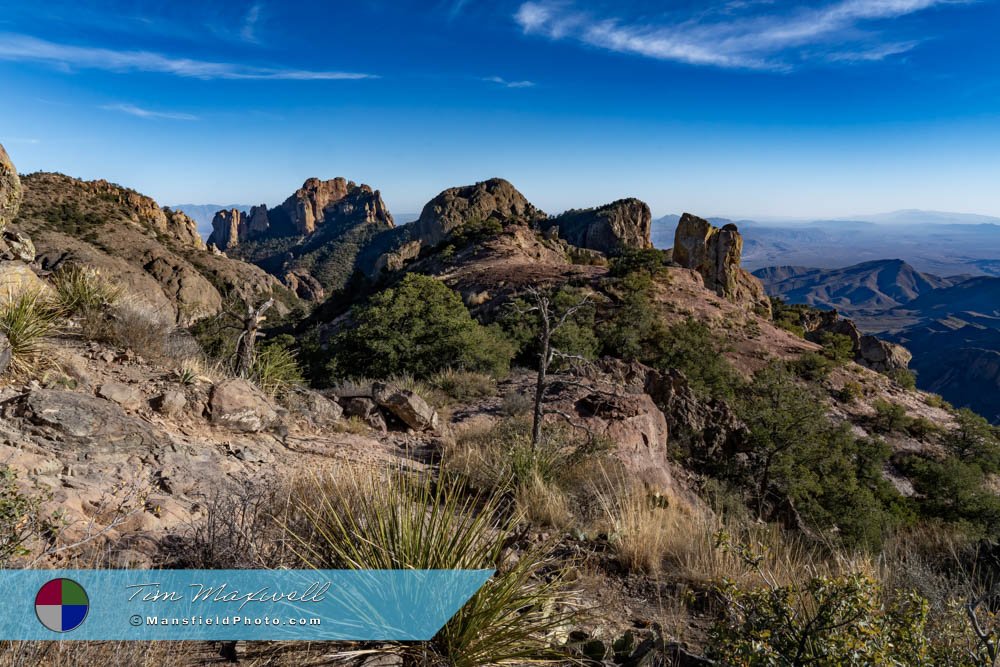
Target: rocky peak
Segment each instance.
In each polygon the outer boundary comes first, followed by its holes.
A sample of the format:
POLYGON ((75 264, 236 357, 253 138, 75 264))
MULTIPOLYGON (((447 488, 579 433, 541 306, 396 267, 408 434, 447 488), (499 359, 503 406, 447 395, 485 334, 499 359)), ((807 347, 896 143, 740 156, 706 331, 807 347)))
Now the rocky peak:
POLYGON ((623 248, 650 248, 651 213, 647 204, 635 198, 626 198, 596 208, 581 210, 570 210, 550 220, 545 226, 550 229, 558 228, 559 237, 576 246, 601 251, 607 253, 623 248))
POLYGON ((325 181, 315 178, 308 178, 301 188, 291 195, 280 207, 286 216, 294 232, 301 235, 311 234, 331 216, 354 216, 359 210, 367 221, 381 221, 393 225, 391 217, 378 191, 374 191, 367 185, 358 185, 341 177, 325 181))
POLYGON ((672 253, 673 261, 683 267, 695 270, 702 276, 705 286, 728 300, 770 313, 770 303, 759 280, 740 267, 743 244, 743 239, 735 224, 727 224, 719 229, 706 220, 685 212, 677 225, 672 253))
POLYGON ((239 241, 246 238, 247 222, 246 214, 237 209, 219 210, 213 218, 212 225, 213 230, 207 242, 223 252, 239 245, 239 241))
POLYGON ((510 182, 500 178, 495 178, 471 185, 446 189, 425 205, 419 219, 413 223, 414 234, 423 244, 432 246, 438 244, 457 228, 468 222, 494 219, 504 224, 516 222, 530 224, 544 219, 544 213, 531 204, 510 182))
POLYGON ((0 145, 0 233, 4 230, 8 222, 12 221, 18 212, 22 196, 22 191, 18 173, 2 145, 0 145))

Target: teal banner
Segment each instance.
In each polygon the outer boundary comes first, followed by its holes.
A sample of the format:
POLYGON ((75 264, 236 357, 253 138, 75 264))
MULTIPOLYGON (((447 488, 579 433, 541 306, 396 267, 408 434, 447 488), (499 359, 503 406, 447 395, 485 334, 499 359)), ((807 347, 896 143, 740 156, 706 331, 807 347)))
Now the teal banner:
POLYGON ((0 571, 0 640, 342 640, 421 641, 430 639, 493 574, 492 570, 14 570, 0 571))

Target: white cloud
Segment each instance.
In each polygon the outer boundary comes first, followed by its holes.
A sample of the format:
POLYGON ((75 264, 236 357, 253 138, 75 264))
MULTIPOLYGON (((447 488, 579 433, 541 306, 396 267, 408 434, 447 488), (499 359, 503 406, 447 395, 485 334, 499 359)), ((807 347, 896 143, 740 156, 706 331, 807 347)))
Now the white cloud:
POLYGON ((162 112, 149 110, 130 104, 123 103, 101 106, 102 109, 121 112, 142 118, 151 119, 161 119, 191 121, 198 120, 198 117, 190 114, 174 112, 162 112))
POLYGON ((915 48, 916 41, 894 41, 883 45, 880 35, 864 33, 862 24, 871 21, 896 18, 941 5, 964 4, 965 0, 841 0, 821 6, 809 5, 795 8, 783 14, 770 13, 754 16, 729 14, 762 2, 738 2, 727 5, 719 18, 711 19, 712 14, 705 14, 669 23, 639 23, 598 16, 573 9, 571 5, 550 0, 532 0, 521 5, 513 17, 525 34, 541 35, 554 40, 572 39, 591 46, 658 59, 701 65, 736 68, 785 70, 798 58, 807 58, 818 53, 823 59, 850 62, 879 60, 915 48))
POLYGON ((248 10, 245 16, 242 28, 240 33, 243 40, 248 42, 255 43, 257 42, 256 28, 261 16, 262 6, 262 2, 255 2, 248 10))
POLYGON ((536 84, 532 81, 528 80, 514 81, 509 81, 498 76, 493 76, 484 78, 484 81, 494 83, 509 88, 527 88, 534 87, 536 84))
POLYGON ((93 47, 84 47, 51 42, 25 35, 0 33, 0 60, 41 62, 69 71, 82 68, 124 73, 129 72, 147 72, 168 74, 185 78, 243 80, 351 80, 377 78, 373 75, 361 73, 264 67, 172 57, 149 51, 123 51, 93 47))

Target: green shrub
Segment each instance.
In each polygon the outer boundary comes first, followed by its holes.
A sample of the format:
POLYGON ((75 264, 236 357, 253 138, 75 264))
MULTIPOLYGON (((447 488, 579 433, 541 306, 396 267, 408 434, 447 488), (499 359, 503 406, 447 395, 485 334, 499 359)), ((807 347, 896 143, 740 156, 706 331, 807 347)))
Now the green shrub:
POLYGON ((619 278, 635 273, 643 273, 649 276, 654 276, 663 270, 666 265, 664 251, 652 248, 646 249, 623 248, 610 258, 609 265, 609 276, 619 278))
POLYGON ((927 601, 915 594, 889 597, 872 578, 856 574, 842 577, 814 577, 804 584, 743 591, 732 585, 725 585, 720 589, 728 609, 727 617, 713 627, 709 637, 709 656, 726 665, 796 665, 893 666, 932 667, 932 653, 926 630, 929 610, 927 601))
POLYGON ((916 372, 910 369, 902 368, 890 370, 887 374, 896 384, 905 389, 912 390, 916 388, 916 372))
POLYGON ((832 361, 841 364, 853 360, 854 356, 854 344, 851 338, 846 335, 828 332, 824 332, 819 338, 819 342, 823 347, 823 355, 832 361))
POLYGON ((507 372, 513 353, 512 345, 492 327, 485 327, 473 319, 458 294, 436 279, 410 273, 397 285, 373 296, 367 304, 355 307, 352 313, 353 325, 335 336, 329 346, 334 356, 328 365, 334 376, 384 378, 397 374, 408 373, 421 380, 447 368, 484 372, 502 376, 507 372))
POLYGON ((904 431, 911 425, 911 419, 907 414, 905 408, 901 405, 887 401, 883 399, 879 399, 872 405, 875 410, 875 415, 870 418, 870 425, 877 433, 887 433, 904 431))
POLYGON ((1000 497, 988 487, 986 475, 980 465, 963 461, 953 456, 939 460, 912 455, 902 460, 901 467, 913 484, 919 499, 919 509, 923 515, 942 520, 956 526, 972 538, 995 537, 1000 531, 1000 497))
POLYGON ((55 291, 57 304, 66 314, 87 315, 96 314, 102 310, 119 302, 124 294, 124 287, 114 282, 95 269, 76 265, 64 265, 52 275, 51 281, 55 291))
POLYGON ((787 304, 781 299, 777 297, 771 297, 772 315, 772 319, 776 326, 791 332, 801 338, 805 338, 805 330, 802 324, 802 313, 809 307, 798 305, 791 305, 787 304))
POLYGON ((843 386, 836 396, 842 402, 848 403, 857 401, 864 397, 864 389, 862 385, 855 381, 847 381, 843 386))
POLYGON ((273 396, 280 395, 292 387, 304 384, 304 379, 295 352, 291 350, 288 340, 279 339, 266 342, 257 349, 249 373, 250 379, 263 391, 273 396))
MULTIPOLYGON (((539 333, 541 329, 541 320, 538 313, 530 310, 532 305, 523 299, 519 298, 513 300, 498 318, 497 322, 507 339, 513 343, 517 361, 527 367, 537 367, 540 352, 539 333)), ((595 332, 595 307, 589 303, 574 313, 552 336, 551 347, 563 353, 591 359, 597 355, 599 345, 595 332)), ((583 297, 583 292, 579 289, 565 285, 551 296, 552 319, 558 320, 568 309, 578 305, 583 297)))
POLYGON ((723 354, 725 349, 710 327, 691 318, 667 327, 660 349, 653 362, 654 366, 661 369, 676 369, 683 372, 694 389, 711 397, 731 398, 743 383, 723 354))
MULTIPOLYGON (((570 613, 557 605, 567 603, 563 581, 544 552, 536 548, 520 553, 515 561, 506 558, 506 545, 514 538, 518 519, 504 510, 504 499, 498 496, 482 497, 466 495, 459 483, 446 481, 437 483, 397 473, 387 480, 371 475, 341 482, 339 486, 319 485, 300 506, 306 520, 299 530, 291 530, 310 568, 380 569, 497 569, 497 573, 453 616, 426 646, 445 664, 466 667, 512 662, 521 664, 554 657, 548 636, 567 622, 570 613)), ((407 648, 415 654, 425 648, 415 644, 407 648)))
POLYGON ((59 307, 38 291, 27 290, 15 295, 0 297, 0 330, 8 339, 11 349, 11 361, 7 372, 22 378, 33 376, 40 372, 49 362, 46 354, 49 338, 58 332, 60 322, 59 307))
POLYGON ((944 443, 952 454, 962 460, 979 465, 987 473, 1000 473, 1000 429, 990 424, 981 416, 964 407, 955 413, 956 428, 947 434, 944 443))
POLYGON ((806 380, 815 382, 825 379, 829 374, 838 364, 827 356, 823 354, 814 352, 808 352, 803 354, 792 362, 790 364, 791 369, 800 377, 806 380))

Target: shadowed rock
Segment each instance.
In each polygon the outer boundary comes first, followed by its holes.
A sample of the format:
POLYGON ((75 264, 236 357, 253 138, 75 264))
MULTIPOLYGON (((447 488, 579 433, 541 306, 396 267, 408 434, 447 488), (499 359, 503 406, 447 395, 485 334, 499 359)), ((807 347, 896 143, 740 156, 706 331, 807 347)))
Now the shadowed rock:
POLYGON ((559 237, 572 245, 608 253, 625 248, 643 249, 653 247, 650 240, 651 214, 648 205, 638 199, 630 198, 620 200, 597 208, 582 210, 570 210, 545 223, 547 229, 558 228, 559 237))

